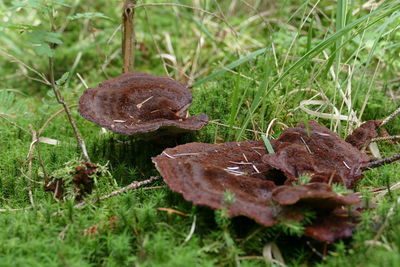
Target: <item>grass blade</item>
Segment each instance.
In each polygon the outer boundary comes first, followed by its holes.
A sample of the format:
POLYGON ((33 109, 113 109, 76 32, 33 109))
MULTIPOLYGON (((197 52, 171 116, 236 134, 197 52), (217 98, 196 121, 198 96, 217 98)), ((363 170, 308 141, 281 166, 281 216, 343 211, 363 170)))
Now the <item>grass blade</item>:
POLYGON ((264 143, 269 154, 274 154, 275 152, 267 136, 266 135, 262 135, 262 140, 263 138, 264 143))
POLYGON ((220 69, 208 76, 200 80, 195 82, 192 87, 196 87, 223 74, 229 70, 230 70, 247 62, 255 58, 269 50, 270 49, 264 48, 263 48, 253 52, 248 55, 241 58, 227 65, 221 69, 220 69))

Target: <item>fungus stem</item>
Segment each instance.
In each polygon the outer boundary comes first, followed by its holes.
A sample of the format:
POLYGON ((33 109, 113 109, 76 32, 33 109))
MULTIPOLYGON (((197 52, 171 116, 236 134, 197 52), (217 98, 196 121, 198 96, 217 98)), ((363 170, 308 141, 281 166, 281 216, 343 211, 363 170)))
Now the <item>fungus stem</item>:
POLYGON ((135 42, 134 25, 134 21, 135 5, 138 0, 125 0, 123 8, 122 17, 123 32, 122 39, 122 45, 123 67, 123 74, 131 71, 134 65, 134 46, 135 42))

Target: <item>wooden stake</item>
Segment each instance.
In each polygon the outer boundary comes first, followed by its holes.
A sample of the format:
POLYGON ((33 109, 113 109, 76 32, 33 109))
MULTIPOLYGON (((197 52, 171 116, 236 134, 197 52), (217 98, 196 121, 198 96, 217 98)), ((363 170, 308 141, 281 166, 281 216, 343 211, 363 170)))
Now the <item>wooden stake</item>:
POLYGON ((122 73, 126 73, 132 71, 134 64, 134 48, 135 42, 134 25, 134 21, 135 5, 138 0, 125 0, 123 8, 122 17, 122 24, 123 28, 122 43, 123 67, 122 73))

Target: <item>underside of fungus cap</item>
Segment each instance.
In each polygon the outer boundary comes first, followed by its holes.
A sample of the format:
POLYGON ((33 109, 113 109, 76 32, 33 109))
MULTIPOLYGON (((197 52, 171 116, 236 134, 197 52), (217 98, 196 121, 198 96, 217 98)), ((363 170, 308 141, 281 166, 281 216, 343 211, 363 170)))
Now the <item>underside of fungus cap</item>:
POLYGON ((189 117, 187 112, 192 100, 192 94, 187 88, 178 82, 168 77, 152 75, 133 71, 122 75, 116 78, 103 82, 96 88, 88 88, 81 97, 79 103, 79 112, 82 116, 91 121, 116 133, 131 135, 144 135, 149 136, 172 135, 183 132, 198 130, 207 125, 208 119, 206 114, 189 117))

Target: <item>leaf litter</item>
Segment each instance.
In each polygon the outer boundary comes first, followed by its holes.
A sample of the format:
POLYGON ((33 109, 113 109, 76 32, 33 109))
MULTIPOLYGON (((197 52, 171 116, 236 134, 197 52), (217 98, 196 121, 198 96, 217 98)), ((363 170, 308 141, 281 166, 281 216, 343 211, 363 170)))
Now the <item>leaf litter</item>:
POLYGON ((306 123, 299 123, 296 127, 286 129, 278 139, 268 141, 271 146, 267 151, 264 141, 231 142, 220 144, 190 143, 167 149, 153 160, 158 170, 169 187, 174 191, 182 194, 185 199, 196 205, 207 206, 214 209, 226 209, 229 217, 246 216, 265 226, 270 226, 286 220, 302 221, 306 210, 311 210, 317 215, 306 226, 304 230, 305 235, 321 242, 333 243, 337 240, 350 237, 357 226, 362 205, 360 196, 352 192, 355 182, 363 177, 363 171, 367 170, 373 159, 359 149, 367 146, 371 138, 376 136, 380 121, 369 121, 363 124, 344 140, 335 133, 313 121, 306 123))
POLYGON ((109 173, 106 166, 99 165, 83 161, 71 160, 65 164, 64 168, 54 171, 49 177, 45 179, 45 191, 52 192, 54 197, 61 200, 69 199, 73 199, 77 201, 81 201, 88 195, 92 193, 95 183, 98 178, 107 176, 109 173))

